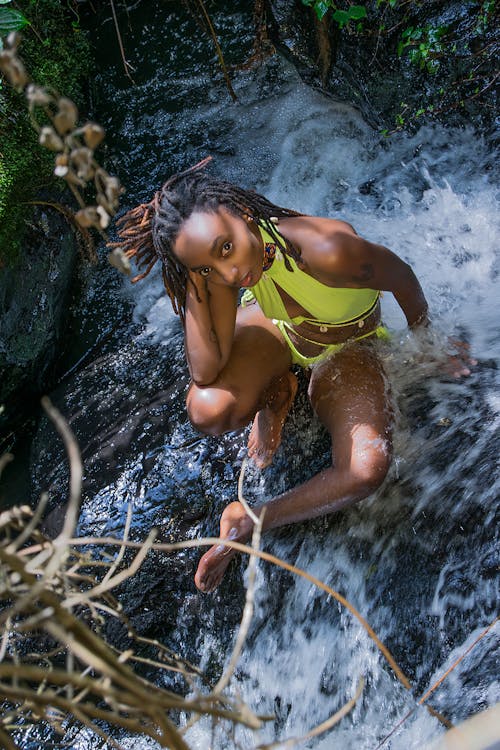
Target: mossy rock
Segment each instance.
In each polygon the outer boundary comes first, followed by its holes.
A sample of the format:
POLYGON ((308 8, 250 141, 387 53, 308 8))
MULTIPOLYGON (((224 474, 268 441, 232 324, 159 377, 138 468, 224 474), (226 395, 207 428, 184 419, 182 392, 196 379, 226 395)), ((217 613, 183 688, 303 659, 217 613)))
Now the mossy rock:
POLYGON ((0 433, 10 424, 17 422, 22 417, 31 397, 35 397, 44 389, 58 355, 59 343, 64 324, 68 296, 70 292, 77 254, 74 230, 65 217, 50 207, 32 207, 20 238, 23 250, 16 263, 3 269, 0 279, 0 404, 3 408, 0 418, 0 433))
MULTIPOLYGON (((58 346, 64 323, 65 302, 71 286, 77 247, 74 232, 64 216, 48 206, 42 208, 34 205, 41 196, 50 203, 60 203, 64 184, 53 177, 54 155, 38 145, 38 136, 30 121, 24 94, 14 90, 4 81, 0 91, 0 392, 0 431, 29 406, 30 398, 45 388, 58 353, 58 346)), ((76 29, 72 23, 75 17, 70 9, 56 0, 19 0, 16 6, 31 22, 23 31, 19 54, 32 81, 72 99, 81 107, 91 62, 90 47, 84 33, 76 29)))
MULTIPOLYGON (((2 145, 0 153, 0 267, 13 266, 17 262, 22 251, 21 240, 24 222, 29 213, 26 203, 35 197, 39 191, 54 182, 53 171, 54 155, 44 150, 38 143, 38 137, 29 120, 24 95, 11 89, 7 83, 0 88, 0 138, 2 145)), ((71 98, 80 106, 84 100, 83 88, 91 67, 90 46, 83 32, 76 29, 71 23, 75 17, 68 8, 56 0, 39 0, 35 3, 28 0, 20 0, 16 5, 30 21, 30 25, 23 30, 23 40, 18 50, 31 79, 37 84, 49 87, 62 95, 71 98)))

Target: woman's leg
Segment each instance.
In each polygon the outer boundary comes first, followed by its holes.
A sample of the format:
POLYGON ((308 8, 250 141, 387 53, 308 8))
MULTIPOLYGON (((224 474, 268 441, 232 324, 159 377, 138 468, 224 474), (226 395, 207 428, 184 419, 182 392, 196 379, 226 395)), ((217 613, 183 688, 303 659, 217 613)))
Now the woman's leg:
MULTIPOLYGON (((286 492, 255 510, 259 514, 264 508, 263 530, 331 513, 368 496, 379 487, 386 475, 391 459, 391 435, 392 413, 386 382, 380 362, 372 347, 366 344, 354 344, 345 348, 313 370, 309 390, 312 405, 332 436, 332 466, 322 471, 303 484, 286 492)), ((218 585, 232 556, 233 551, 215 546, 201 558, 195 580, 197 586, 204 591, 210 591, 218 585)), ((221 518, 220 537, 248 541, 253 525, 239 502, 228 505, 221 518)))
POLYGON ((246 308, 238 309, 234 341, 229 361, 216 380, 208 386, 191 385, 187 397, 188 414, 193 425, 202 432, 215 435, 243 427, 255 417, 249 439, 249 454, 261 468, 269 464, 280 443, 282 426, 295 396, 297 385, 294 375, 290 372, 291 354, 280 332, 270 319, 265 317, 256 303, 246 308))

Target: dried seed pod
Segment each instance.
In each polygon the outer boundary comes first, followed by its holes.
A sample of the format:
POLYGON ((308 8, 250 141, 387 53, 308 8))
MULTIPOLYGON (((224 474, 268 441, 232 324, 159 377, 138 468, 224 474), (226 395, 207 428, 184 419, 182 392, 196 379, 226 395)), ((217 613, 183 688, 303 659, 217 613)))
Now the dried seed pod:
POLYGON ((64 177, 67 175, 69 167, 69 160, 67 154, 59 154, 56 158, 55 163, 56 165, 54 170, 54 174, 59 177, 64 177))
POLYGON ((32 83, 28 85, 26 92, 26 97, 31 107, 36 106, 45 106, 49 104, 53 99, 50 95, 45 88, 36 85, 32 83))
POLYGON ((73 149, 70 154, 71 163, 76 172, 78 177, 86 181, 92 178, 94 174, 93 153, 91 149, 82 146, 81 148, 73 149))
POLYGON ((108 260, 111 265, 126 275, 131 275, 131 265, 129 260, 121 248, 115 248, 108 256, 108 260))
POLYGON ((64 135, 71 131, 75 128, 78 117, 78 111, 75 104, 69 99, 62 97, 58 100, 58 111, 54 118, 54 124, 59 134, 64 135))
POLYGON ((97 213, 99 216, 99 222, 101 229, 106 229, 110 222, 110 218, 111 218, 103 206, 99 205, 97 208, 97 213))
POLYGON ((100 228, 100 218, 97 212, 97 207, 90 206, 83 209, 81 209, 75 214, 75 218, 79 225, 85 228, 95 227, 96 228, 100 228))
POLYGON ((14 31, 9 33, 5 41, 6 46, 9 50, 16 51, 21 41, 21 36, 18 32, 14 31))
POLYGON ((78 177, 79 176, 69 166, 67 171, 64 175, 64 179, 68 182, 83 189, 86 185, 84 180, 78 177))
POLYGON ((7 49, 2 49, 4 50, 0 50, 0 71, 7 75, 7 71, 8 67, 12 64, 12 62, 14 55, 11 51, 7 49))
POLYGON ((84 140, 86 144, 90 149, 94 149, 101 143, 105 136, 105 132, 103 128, 96 123, 89 122, 84 125, 82 129, 84 140))
POLYGON ((40 132, 39 139, 40 144, 52 151, 62 151, 64 148, 64 143, 52 127, 48 126, 43 126, 40 132))
POLYGON ((107 176, 104 181, 105 187, 105 191, 106 197, 109 203, 116 209, 118 205, 118 199, 120 195, 125 191, 121 184, 118 178, 113 176, 107 176))
POLYGON ((99 191, 96 196, 97 202, 102 207, 112 216, 115 212, 115 207, 109 203, 103 193, 99 191))
POLYGON ((28 77, 23 64, 10 50, 3 50, 0 54, 0 70, 5 76, 11 85, 18 90, 22 89, 28 82, 28 77))

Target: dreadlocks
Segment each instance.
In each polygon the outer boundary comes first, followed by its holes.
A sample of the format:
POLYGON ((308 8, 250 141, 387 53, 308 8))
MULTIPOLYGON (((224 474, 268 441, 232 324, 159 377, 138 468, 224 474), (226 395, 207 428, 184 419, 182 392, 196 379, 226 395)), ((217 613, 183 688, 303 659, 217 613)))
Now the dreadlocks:
POLYGON ((120 248, 128 258, 135 258, 138 268, 144 270, 132 279, 133 284, 146 277, 159 259, 162 265, 163 283, 171 301, 174 312, 184 320, 186 288, 189 278, 187 270, 174 255, 173 246, 183 224, 194 211, 215 212, 221 205, 236 216, 248 215, 267 231, 282 251, 287 269, 292 270, 287 255, 299 261, 299 251, 278 234, 275 227, 276 219, 301 215, 295 211, 277 206, 255 192, 242 189, 230 183, 208 176, 204 170, 213 157, 207 157, 196 165, 169 178, 149 203, 139 205, 127 213, 117 221, 119 241, 110 243, 110 247, 120 248))

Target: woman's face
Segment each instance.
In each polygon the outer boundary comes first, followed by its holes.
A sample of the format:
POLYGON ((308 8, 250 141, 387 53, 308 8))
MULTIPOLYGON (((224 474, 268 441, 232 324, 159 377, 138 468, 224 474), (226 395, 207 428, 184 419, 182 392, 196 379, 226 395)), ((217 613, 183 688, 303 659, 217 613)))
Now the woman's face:
POLYGON ((198 274, 214 284, 229 286, 237 288, 252 286, 259 281, 262 274, 263 256, 263 242, 258 229, 254 222, 246 218, 238 217, 221 207, 214 213, 199 211, 192 213, 182 226, 173 247, 174 252, 179 261, 191 272, 198 274))

